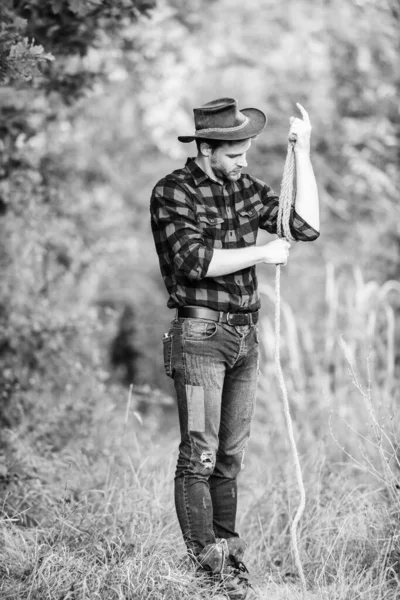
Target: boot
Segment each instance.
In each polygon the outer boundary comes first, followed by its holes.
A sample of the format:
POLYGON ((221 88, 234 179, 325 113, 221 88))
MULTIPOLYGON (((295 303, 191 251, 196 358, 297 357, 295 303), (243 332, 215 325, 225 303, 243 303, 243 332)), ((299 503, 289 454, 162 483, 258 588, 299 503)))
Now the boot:
POLYGON ((214 575, 214 581, 221 586, 226 596, 230 600, 243 600, 248 597, 248 592, 251 587, 248 577, 248 571, 242 560, 246 546, 246 542, 238 537, 233 537, 226 539, 217 538, 215 543, 207 545, 198 556, 197 560, 201 568, 214 575))

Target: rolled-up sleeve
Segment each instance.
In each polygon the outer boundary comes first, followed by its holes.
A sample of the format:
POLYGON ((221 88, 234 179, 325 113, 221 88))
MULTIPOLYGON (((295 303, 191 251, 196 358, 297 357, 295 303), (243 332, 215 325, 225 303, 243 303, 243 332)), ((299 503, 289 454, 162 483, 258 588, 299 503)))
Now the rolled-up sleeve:
MULTIPOLYGON (((260 215, 259 227, 266 230, 270 233, 277 233, 277 223, 279 208, 279 197, 268 185, 264 184, 261 194, 262 208, 260 215)), ((293 239, 304 242, 316 240, 319 237, 320 233, 307 223, 296 211, 292 206, 289 222, 290 229, 293 239)))
POLYGON ((307 223, 293 208, 291 212, 290 221, 290 228, 292 236, 295 240, 304 242, 315 241, 319 237, 320 233, 307 223))
POLYGON ((150 208, 153 233, 158 252, 163 254, 166 262, 173 263, 176 271, 180 272, 192 280, 198 280, 204 278, 208 270, 213 254, 213 248, 206 244, 197 220, 192 199, 179 185, 175 180, 166 178, 160 181, 153 190, 150 208))

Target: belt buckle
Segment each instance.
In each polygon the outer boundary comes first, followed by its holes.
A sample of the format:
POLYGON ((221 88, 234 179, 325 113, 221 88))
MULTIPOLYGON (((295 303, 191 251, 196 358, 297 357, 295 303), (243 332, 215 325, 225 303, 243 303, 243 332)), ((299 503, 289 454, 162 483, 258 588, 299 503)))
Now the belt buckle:
POLYGON ((226 321, 228 325, 234 326, 234 323, 231 322, 230 319, 231 316, 234 316, 234 313, 232 313, 228 312, 226 317, 226 321))
POLYGON ((233 313, 229 313, 228 311, 227 316, 227 323, 232 326, 235 326, 248 325, 250 322, 249 314, 233 313), (232 316, 234 319, 232 322, 230 319, 232 316))

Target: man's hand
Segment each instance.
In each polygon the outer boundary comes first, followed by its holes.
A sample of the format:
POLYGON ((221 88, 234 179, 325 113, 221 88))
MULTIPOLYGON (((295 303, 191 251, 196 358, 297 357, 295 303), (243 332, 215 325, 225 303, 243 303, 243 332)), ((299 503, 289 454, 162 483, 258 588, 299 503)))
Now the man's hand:
POLYGON ((311 125, 308 113, 301 104, 297 103, 296 104, 302 115, 302 119, 293 117, 290 118, 289 140, 296 139, 295 151, 301 152, 305 152, 310 153, 310 147, 311 125))
POLYGON ((264 250, 264 263, 269 264, 279 264, 286 265, 289 255, 289 251, 291 244, 286 239, 280 238, 261 246, 264 250))

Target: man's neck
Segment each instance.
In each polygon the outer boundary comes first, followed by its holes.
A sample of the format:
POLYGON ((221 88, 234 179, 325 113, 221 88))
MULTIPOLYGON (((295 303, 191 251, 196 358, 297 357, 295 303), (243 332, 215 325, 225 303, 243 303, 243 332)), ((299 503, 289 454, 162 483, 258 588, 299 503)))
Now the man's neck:
POLYGON ((217 177, 213 170, 210 166, 209 162, 206 158, 201 155, 199 155, 194 159, 196 163, 206 174, 209 177, 220 184, 224 184, 223 180, 217 177))

